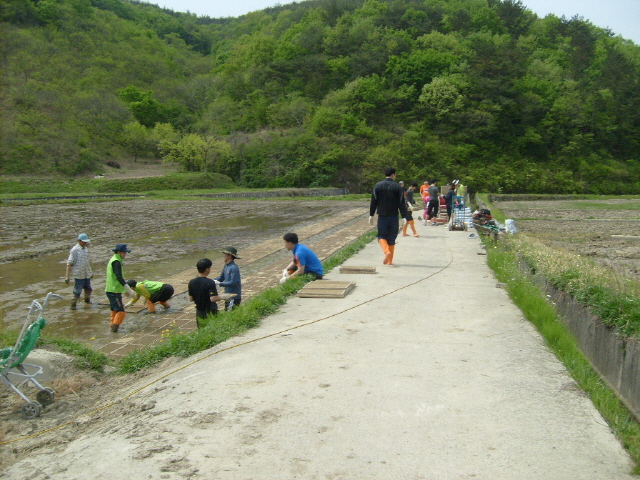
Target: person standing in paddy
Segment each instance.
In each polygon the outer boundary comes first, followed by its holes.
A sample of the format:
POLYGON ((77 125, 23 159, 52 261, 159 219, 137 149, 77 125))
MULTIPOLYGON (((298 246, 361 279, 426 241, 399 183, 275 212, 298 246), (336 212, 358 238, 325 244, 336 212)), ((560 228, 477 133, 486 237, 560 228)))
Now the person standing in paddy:
POLYGON ((383 264, 388 265, 393 265, 393 258, 396 240, 399 231, 398 218, 399 213, 403 220, 403 226, 409 219, 410 214, 407 209, 404 197, 404 193, 400 185, 395 182, 396 172, 395 168, 387 168, 385 171, 385 179, 377 183, 374 188, 371 198, 369 224, 373 227, 373 218, 376 212, 378 213, 377 227, 378 231, 377 238, 384 254, 383 264))
POLYGON ((228 247, 223 250, 225 264, 222 270, 221 275, 213 279, 217 287, 223 287, 226 294, 234 294, 237 296, 225 301, 225 310, 229 311, 241 304, 241 277, 239 268, 234 259, 242 259, 238 255, 236 247, 228 247))
POLYGON ((108 263, 106 273, 106 282, 105 291, 109 300, 111 313, 110 319, 111 331, 116 334, 126 315, 125 308, 122 298, 122 294, 125 293, 130 297, 136 296, 133 291, 124 278, 123 261, 127 254, 131 252, 128 248, 126 244, 117 244, 113 250, 114 254, 108 263))
POLYGON ((70 275, 72 274, 74 279, 73 298, 71 304, 71 310, 76 310, 77 306, 77 302, 81 294, 84 290, 84 302, 88 304, 92 303, 90 298, 92 293, 91 280, 93 275, 90 263, 90 256, 89 247, 90 239, 86 233, 80 233, 77 239, 77 244, 72 247, 67 262, 65 280, 67 284, 70 282, 70 275))

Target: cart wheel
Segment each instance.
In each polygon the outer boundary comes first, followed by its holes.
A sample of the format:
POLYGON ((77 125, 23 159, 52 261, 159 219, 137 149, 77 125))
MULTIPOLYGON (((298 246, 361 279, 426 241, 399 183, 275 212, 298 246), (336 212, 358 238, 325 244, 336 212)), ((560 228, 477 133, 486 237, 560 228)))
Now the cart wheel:
POLYGON ((38 392, 36 396, 37 402, 44 406, 50 405, 54 402, 55 396, 55 392, 50 388, 46 388, 38 392))
POLYGON ((32 401, 24 405, 21 409, 21 416, 25 419, 33 419, 39 416, 41 412, 42 408, 40 404, 32 401))

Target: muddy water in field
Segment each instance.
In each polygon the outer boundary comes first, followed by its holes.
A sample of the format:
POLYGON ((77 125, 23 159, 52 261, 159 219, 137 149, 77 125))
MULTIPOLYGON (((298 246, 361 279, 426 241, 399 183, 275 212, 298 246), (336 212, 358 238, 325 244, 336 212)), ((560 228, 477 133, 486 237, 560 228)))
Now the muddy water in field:
MULTIPOLYGON (((310 201, 224 201, 216 200, 158 201, 138 200, 79 204, 19 206, 2 206, 3 221, 0 230, 0 328, 18 328, 25 320, 29 306, 33 300, 42 300, 48 291, 63 295, 63 300, 52 301, 45 314, 48 324, 45 332, 99 346, 109 342, 112 335, 108 332, 109 307, 104 291, 105 269, 115 243, 127 243, 132 252, 125 257, 125 278, 161 280, 190 269, 196 275, 195 264, 199 258, 208 257, 215 261, 222 257, 221 248, 232 245, 239 250, 272 238, 280 238, 282 234, 351 208, 362 207, 364 213, 368 207, 364 202, 310 201), (94 274, 92 304, 86 306, 81 300, 76 311, 70 311, 72 284, 67 285, 63 282, 68 252, 81 232, 87 233, 91 239, 91 263, 94 274)), ((143 314, 128 314, 123 327, 125 333, 146 325, 149 317, 143 314)), ((189 304, 185 294, 174 296, 170 302, 173 308, 181 308, 189 304)), ((251 273, 251 267, 242 270, 245 275, 251 273)))

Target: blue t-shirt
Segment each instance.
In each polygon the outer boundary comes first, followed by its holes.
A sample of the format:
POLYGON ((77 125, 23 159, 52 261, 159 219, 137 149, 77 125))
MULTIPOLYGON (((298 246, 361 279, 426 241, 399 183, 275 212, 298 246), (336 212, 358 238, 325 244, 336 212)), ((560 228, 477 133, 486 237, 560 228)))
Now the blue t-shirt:
POLYGON ((313 251, 306 246, 298 243, 293 249, 292 251, 296 265, 304 265, 305 269, 305 272, 315 273, 322 276, 324 274, 322 265, 320 261, 313 251))

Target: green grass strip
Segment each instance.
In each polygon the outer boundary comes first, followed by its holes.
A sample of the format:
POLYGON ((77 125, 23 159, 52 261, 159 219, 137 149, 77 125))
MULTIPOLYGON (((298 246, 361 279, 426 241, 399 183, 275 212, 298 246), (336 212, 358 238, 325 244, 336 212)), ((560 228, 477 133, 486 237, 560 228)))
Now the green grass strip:
MULTIPOLYGON (((230 312, 223 311, 209 318, 205 325, 198 330, 184 334, 173 334, 169 331, 166 332, 165 342, 159 345, 129 353, 118 362, 116 373, 123 374, 132 373, 151 366, 156 365, 164 359, 172 356, 187 357, 210 348, 259 325, 262 318, 275 313, 288 297, 297 293, 304 285, 310 281, 310 277, 293 278, 283 284, 262 292, 230 312)), ((347 246, 341 249, 329 257, 322 265, 327 273, 363 248, 375 238, 377 232, 373 231, 363 235, 347 246)))
POLYGON ((595 406, 606 420, 629 453, 635 464, 634 473, 640 475, 640 425, 616 395, 601 379, 580 350, 574 337, 560 319, 555 309, 547 300, 543 292, 522 273, 518 266, 518 260, 515 253, 499 246, 499 248, 487 248, 489 265, 495 273, 499 281, 507 285, 506 290, 513 301, 522 311, 524 315, 538 330, 551 350, 561 360, 577 383, 589 396, 595 406))
POLYGON ((74 358, 74 362, 77 367, 83 369, 91 369, 102 373, 105 365, 107 365, 109 361, 108 357, 104 354, 95 350, 90 347, 68 339, 52 337, 42 337, 40 340, 43 345, 49 345, 54 346, 57 351, 70 355, 74 358))

